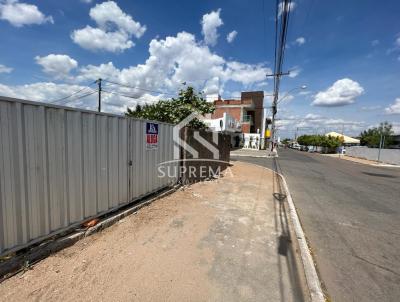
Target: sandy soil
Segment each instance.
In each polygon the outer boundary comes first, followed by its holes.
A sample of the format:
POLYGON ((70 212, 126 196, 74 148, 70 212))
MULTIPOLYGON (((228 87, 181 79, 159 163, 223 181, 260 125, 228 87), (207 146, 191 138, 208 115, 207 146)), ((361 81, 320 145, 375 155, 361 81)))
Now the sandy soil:
POLYGON ((287 253, 280 253, 283 232, 288 232, 279 207, 272 195, 275 188, 272 171, 237 162, 227 175, 219 180, 196 184, 158 200, 100 233, 91 236, 45 259, 26 272, 15 276, 0 284, 0 301, 266 301, 300 301, 302 296, 296 265, 287 253))

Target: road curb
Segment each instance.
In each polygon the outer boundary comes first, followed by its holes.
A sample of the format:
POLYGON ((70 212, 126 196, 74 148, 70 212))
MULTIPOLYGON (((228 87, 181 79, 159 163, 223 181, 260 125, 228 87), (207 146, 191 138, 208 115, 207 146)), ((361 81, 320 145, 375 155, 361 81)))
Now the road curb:
POLYGON ((310 292, 311 302, 325 302, 325 298, 322 289, 320 280, 317 273, 316 268, 307 243, 305 235, 303 230, 292 198, 285 178, 283 175, 269 168, 261 166, 257 164, 249 163, 245 162, 243 163, 254 165, 267 170, 271 171, 277 175, 281 178, 284 189, 286 192, 286 196, 288 203, 290 216, 293 224, 299 247, 307 284, 307 286, 310 292))
POLYGON ((320 281, 316 270, 315 265, 308 246, 303 229, 302 229, 298 215, 286 181, 283 175, 277 172, 275 172, 282 180, 283 185, 286 192, 287 202, 288 200, 289 210, 290 214, 300 249, 302 261, 306 277, 308 287, 309 287, 311 297, 311 301, 320 302, 324 302, 325 300, 320 281))
POLYGON ((262 158, 277 158, 278 156, 279 155, 274 156, 264 155, 253 155, 237 154, 231 153, 230 156, 233 157, 245 157, 262 158))

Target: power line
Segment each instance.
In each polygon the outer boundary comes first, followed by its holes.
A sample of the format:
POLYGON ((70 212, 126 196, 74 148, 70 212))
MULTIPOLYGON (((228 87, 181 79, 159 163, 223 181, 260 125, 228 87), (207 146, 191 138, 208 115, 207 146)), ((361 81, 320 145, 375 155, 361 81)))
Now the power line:
POLYGON ((114 91, 110 91, 102 89, 102 92, 105 92, 110 94, 114 94, 129 98, 137 100, 144 100, 140 97, 136 97, 131 95, 126 95, 128 94, 121 93, 114 91))
POLYGON ((96 82, 92 82, 87 86, 82 88, 82 89, 79 90, 69 95, 55 100, 50 101, 46 102, 52 104, 54 103, 58 103, 56 102, 62 101, 71 97, 89 88, 90 89, 88 86, 93 85, 96 82))
POLYGON ((98 90, 92 90, 92 91, 76 97, 70 100, 66 100, 63 102, 59 104, 55 104, 58 105, 60 105, 64 103, 73 102, 74 102, 85 97, 92 95, 98 92, 96 91, 98 90))
POLYGON ((272 138, 271 151, 275 150, 274 149, 274 144, 276 132, 275 123, 275 117, 277 113, 277 107, 279 95, 280 83, 281 76, 283 75, 282 70, 286 45, 287 33, 288 28, 291 5, 291 0, 283 0, 281 3, 280 0, 276 0, 275 23, 275 41, 274 45, 275 49, 274 56, 274 97, 272 105, 272 123, 271 127, 272 133, 272 138))
POLYGON ((155 93, 168 95, 172 96, 176 96, 177 95, 166 92, 154 90, 147 89, 135 86, 133 86, 116 82, 103 79, 103 81, 109 83, 123 87, 139 90, 149 92, 155 93))

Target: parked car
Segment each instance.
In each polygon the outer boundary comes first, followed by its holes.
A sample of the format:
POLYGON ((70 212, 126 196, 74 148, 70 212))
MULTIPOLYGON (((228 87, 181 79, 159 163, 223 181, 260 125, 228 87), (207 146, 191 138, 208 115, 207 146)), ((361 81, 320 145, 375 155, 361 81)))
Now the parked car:
POLYGON ((317 151, 315 146, 309 146, 308 148, 308 152, 312 153, 317 152, 317 151))
POLYGON ((297 144, 293 144, 292 147, 292 148, 296 150, 300 150, 300 145, 296 143, 297 144))

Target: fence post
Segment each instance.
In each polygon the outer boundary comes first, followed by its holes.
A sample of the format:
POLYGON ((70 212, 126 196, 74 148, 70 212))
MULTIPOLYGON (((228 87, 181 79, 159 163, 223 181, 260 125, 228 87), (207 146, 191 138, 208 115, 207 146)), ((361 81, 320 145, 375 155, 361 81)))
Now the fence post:
POLYGON ((382 145, 382 138, 383 136, 381 132, 380 139, 379 147, 378 154, 378 162, 380 162, 380 157, 382 145))

